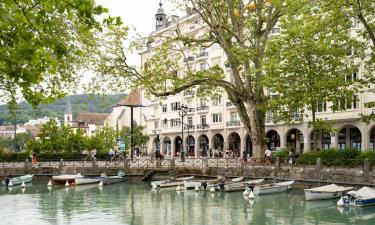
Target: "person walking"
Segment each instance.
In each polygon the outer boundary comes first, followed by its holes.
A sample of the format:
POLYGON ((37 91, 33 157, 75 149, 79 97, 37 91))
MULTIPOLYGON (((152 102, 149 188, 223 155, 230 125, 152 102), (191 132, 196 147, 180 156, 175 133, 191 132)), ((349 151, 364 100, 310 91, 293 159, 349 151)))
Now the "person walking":
POLYGON ((271 164, 272 156, 272 151, 267 147, 269 146, 265 145, 265 150, 266 148, 265 152, 265 156, 266 164, 271 164))
POLYGON ((288 163, 289 165, 293 165, 294 163, 295 157, 294 153, 292 149, 289 150, 288 159, 288 163))
POLYGON ((243 160, 246 164, 247 162, 247 157, 248 155, 246 147, 243 151, 243 155, 242 158, 243 156, 243 160))
POLYGON ((86 162, 88 156, 88 152, 86 148, 82 151, 81 156, 83 164, 85 162, 86 162))
POLYGON ((94 148, 91 152, 91 156, 93 160, 96 160, 97 150, 94 148))

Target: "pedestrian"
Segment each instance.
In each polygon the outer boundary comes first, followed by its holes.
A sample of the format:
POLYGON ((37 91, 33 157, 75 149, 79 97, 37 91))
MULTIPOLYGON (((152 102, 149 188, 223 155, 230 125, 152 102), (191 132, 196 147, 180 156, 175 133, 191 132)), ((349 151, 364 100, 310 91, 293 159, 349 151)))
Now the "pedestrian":
POLYGON ((113 159, 114 152, 112 148, 111 148, 108 153, 108 155, 110 163, 112 163, 113 159))
POLYGON ((288 161, 289 165, 293 165, 294 163, 295 156, 293 151, 291 150, 293 149, 289 150, 288 159, 288 161))
POLYGON ((209 155, 211 159, 213 156, 213 152, 211 146, 209 149, 209 155))
POLYGON ((38 162, 37 160, 37 156, 35 152, 34 151, 32 158, 32 163, 34 164, 38 162))
POLYGON ((272 155, 272 151, 269 149, 267 145, 266 144, 264 148, 266 149, 265 152, 264 157, 265 155, 266 164, 271 164, 272 155))
POLYGON ((81 158, 84 163, 87 159, 88 155, 88 151, 86 148, 82 151, 81 156, 81 158))
POLYGON ((93 160, 96 160, 97 150, 94 148, 91 152, 91 156, 93 160))
POLYGON ((247 153, 248 155, 246 147, 243 151, 243 155, 242 158, 243 156, 243 160, 246 164, 247 160, 247 153))

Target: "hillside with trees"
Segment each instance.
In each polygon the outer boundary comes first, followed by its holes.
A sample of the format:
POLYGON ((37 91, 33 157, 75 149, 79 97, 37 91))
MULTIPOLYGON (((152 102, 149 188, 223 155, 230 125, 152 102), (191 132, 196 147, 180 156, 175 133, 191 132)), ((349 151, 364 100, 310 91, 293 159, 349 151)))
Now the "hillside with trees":
MULTIPOLYGON (((41 118, 45 116, 50 117, 56 117, 63 121, 63 117, 66 106, 67 101, 67 97, 57 100, 54 102, 46 105, 42 104, 35 108, 34 108, 29 104, 25 102, 21 102, 18 106, 18 108, 16 111, 16 118, 12 117, 8 110, 7 105, 0 105, 0 125, 11 125, 14 120, 19 124, 25 123, 31 119, 41 118)), ((112 111, 112 106, 116 104, 124 95, 119 94, 115 95, 93 95, 84 94, 80 95, 75 95, 69 96, 71 104, 71 106, 74 116, 79 112, 87 112, 108 113, 112 111)))

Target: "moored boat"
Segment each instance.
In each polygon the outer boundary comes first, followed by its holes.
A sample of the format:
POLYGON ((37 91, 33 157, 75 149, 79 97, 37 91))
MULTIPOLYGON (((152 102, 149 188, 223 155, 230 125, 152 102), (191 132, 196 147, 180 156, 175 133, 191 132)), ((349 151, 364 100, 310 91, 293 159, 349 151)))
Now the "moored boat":
POLYGON ((374 188, 366 187, 366 186, 356 191, 349 191, 342 199, 345 206, 363 207, 373 205, 375 205, 375 190, 374 188))
POLYGON ((265 180, 263 179, 255 179, 257 180, 252 180, 244 182, 237 182, 225 183, 224 186, 224 191, 228 192, 243 191, 250 185, 255 185, 263 182, 265 180))
POLYGON ((207 186, 205 190, 209 190, 212 191, 210 190, 220 191, 224 191, 225 185, 228 184, 238 183, 242 181, 243 179, 243 177, 235 177, 237 178, 233 178, 228 181, 225 181, 221 179, 216 183, 208 185, 207 186))
POLYGON ((185 189, 193 189, 197 186, 199 188, 201 188, 204 183, 208 184, 206 185, 219 184, 217 183, 221 180, 217 179, 213 179, 209 180, 186 180, 184 181, 184 185, 185 189))
POLYGON ((78 174, 75 178, 75 184, 78 185, 91 184, 98 183, 103 179, 100 177, 91 177, 79 175, 78 174))
POLYGON ((101 177, 101 181, 103 185, 108 185, 113 184, 120 183, 126 180, 125 173, 121 171, 115 176, 103 176, 101 177))
POLYGON ((331 199, 338 198, 343 195, 342 194, 346 192, 354 189, 354 187, 348 187, 340 186, 333 184, 329 184, 331 185, 327 185, 315 188, 307 189, 303 190, 305 191, 305 197, 307 201, 312 200, 316 200, 331 199))
POLYGON ((182 186, 186 180, 191 180, 195 177, 194 176, 190 176, 188 177, 172 178, 167 180, 157 181, 155 181, 151 182, 152 189, 153 188, 155 189, 160 188, 164 188, 173 187, 182 186))
POLYGON ((255 195, 269 194, 273 193, 277 193, 284 192, 288 190, 288 186, 292 185, 295 182, 293 181, 285 181, 283 182, 266 184, 257 186, 255 186, 254 191, 253 191, 255 195))
POLYGON ((7 177, 3 179, 2 184, 2 185, 7 186, 10 184, 15 185, 20 185, 24 182, 25 183, 29 183, 31 182, 34 175, 30 174, 29 174, 27 175, 26 175, 10 178, 7 177))
POLYGON ((52 176, 52 178, 51 180, 53 185, 65 185, 67 181, 69 184, 70 185, 75 185, 75 179, 76 175, 74 174, 66 174, 62 175, 52 176))

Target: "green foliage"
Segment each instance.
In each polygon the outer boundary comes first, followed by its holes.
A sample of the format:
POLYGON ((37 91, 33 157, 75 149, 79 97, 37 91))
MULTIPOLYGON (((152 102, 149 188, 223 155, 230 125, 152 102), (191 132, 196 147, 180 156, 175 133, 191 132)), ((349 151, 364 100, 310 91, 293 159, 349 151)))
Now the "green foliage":
MULTIPOLYGON (((48 104, 41 104, 34 108, 29 104, 24 101, 18 104, 18 108, 14 110, 15 114, 13 115, 6 105, 0 105, 0 125, 22 124, 32 119, 43 118, 44 116, 51 117, 51 118, 56 117, 63 121, 64 117, 64 112, 66 107, 67 101, 67 97, 65 97, 48 104)), ((94 95, 83 94, 79 95, 73 95, 69 97, 71 104, 73 115, 75 117, 78 112, 88 112, 107 113, 112 110, 112 106, 116 104, 124 95, 120 94, 112 95, 94 95)))
POLYGON ((107 10, 100 6, 95 6, 94 0, 66 0, 62 1, 48 0, 39 1, 21 0, 3 0, 0 5, 0 96, 2 100, 9 101, 20 94, 31 104, 35 106, 42 102, 49 102, 55 98, 62 97, 67 90, 74 90, 76 82, 79 81, 80 70, 89 53, 87 49, 94 41, 92 35, 101 29, 101 24, 95 19, 107 10))
POLYGON ((369 158, 371 163, 375 163, 375 152, 369 151, 362 152, 356 149, 348 148, 343 150, 332 149, 328 150, 322 150, 318 152, 310 152, 304 153, 297 158, 297 163, 303 165, 315 165, 318 158, 320 158, 323 165, 328 166, 336 166, 351 167, 359 165, 362 165, 365 158, 369 158))
POLYGON ((281 161, 283 161, 287 160, 289 152, 288 149, 282 149, 278 150, 272 154, 272 156, 274 159, 278 157, 279 157, 281 161))

